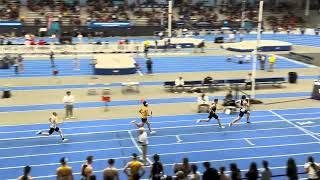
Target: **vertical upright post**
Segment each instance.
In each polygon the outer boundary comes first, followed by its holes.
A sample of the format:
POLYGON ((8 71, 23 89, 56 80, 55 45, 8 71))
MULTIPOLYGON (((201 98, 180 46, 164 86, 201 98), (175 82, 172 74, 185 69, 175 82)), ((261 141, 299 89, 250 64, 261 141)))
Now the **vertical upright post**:
POLYGON ((310 6, 310 0, 306 0, 305 12, 305 16, 309 16, 310 6))
POLYGON ((246 1, 247 0, 242 0, 242 7, 241 12, 242 10, 241 19, 241 28, 244 28, 245 22, 244 24, 245 15, 246 1))
POLYGON ((257 30, 257 41, 256 48, 252 53, 252 75, 251 98, 255 98, 255 84, 257 60, 256 54, 257 54, 260 45, 261 35, 262 23, 263 5, 263 0, 260 0, 259 7, 258 27, 257 30))
POLYGON ((168 3, 168 36, 169 38, 172 37, 172 0, 169 0, 168 3))

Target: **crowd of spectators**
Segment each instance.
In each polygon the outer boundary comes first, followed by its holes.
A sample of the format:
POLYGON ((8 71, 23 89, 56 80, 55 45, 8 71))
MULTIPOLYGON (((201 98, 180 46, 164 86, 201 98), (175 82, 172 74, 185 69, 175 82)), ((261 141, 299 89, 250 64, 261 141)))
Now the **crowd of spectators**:
MULTIPOLYGON (((287 161, 285 174, 279 175, 272 174, 268 161, 262 161, 262 168, 258 169, 258 163, 252 162, 247 171, 241 171, 238 167, 236 163, 231 163, 229 166, 229 173, 226 173, 226 168, 222 166, 218 169, 212 166, 211 162, 203 162, 202 164, 204 171, 200 173, 198 170, 198 165, 190 163, 188 158, 183 158, 181 163, 174 164, 173 169, 173 176, 167 175, 165 173, 165 166, 161 163, 160 156, 156 154, 153 157, 153 161, 150 165, 150 170, 146 172, 144 164, 140 162, 137 154, 132 154, 132 158, 125 166, 123 170, 130 180, 138 180, 146 174, 151 180, 201 180, 240 180, 242 179, 255 180, 259 179, 264 180, 270 180, 275 176, 286 176, 290 180, 298 180, 300 174, 307 174, 307 178, 310 180, 316 180, 320 178, 320 164, 316 163, 311 155, 308 157, 304 166, 305 172, 298 172, 298 168, 294 159, 290 157, 287 161)), ((81 178, 84 180, 93 180, 97 179, 94 169, 94 156, 88 156, 85 162, 81 165, 80 170, 81 178)), ((120 170, 115 165, 115 159, 108 159, 108 165, 102 172, 103 180, 119 180, 120 175, 120 170)), ((67 158, 64 157, 60 159, 61 166, 56 171, 57 179, 73 179, 73 169, 68 165, 67 158)), ((31 166, 25 166, 23 175, 18 178, 20 180, 24 179, 28 180, 31 179, 31 166)))
POLYGON ((10 4, 5 0, 1 0, 0 3, 0 14, 1 20, 15 20, 19 19, 19 5, 20 7, 19 3, 14 4, 10 4))

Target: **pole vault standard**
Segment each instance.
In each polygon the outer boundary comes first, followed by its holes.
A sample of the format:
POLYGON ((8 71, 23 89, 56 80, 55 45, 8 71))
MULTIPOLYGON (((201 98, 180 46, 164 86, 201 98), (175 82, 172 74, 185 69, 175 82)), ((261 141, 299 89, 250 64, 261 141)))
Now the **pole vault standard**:
POLYGON ((256 56, 259 49, 261 37, 262 22, 263 6, 263 0, 260 0, 259 5, 259 11, 258 22, 257 35, 256 48, 253 52, 252 50, 252 60, 253 58, 252 65, 252 81, 251 98, 255 98, 255 88, 256 82, 255 84, 256 72, 257 60, 257 56, 256 56))
POLYGON ((168 36, 169 38, 172 37, 172 7, 173 9, 172 4, 172 0, 169 0, 168 3, 168 36))

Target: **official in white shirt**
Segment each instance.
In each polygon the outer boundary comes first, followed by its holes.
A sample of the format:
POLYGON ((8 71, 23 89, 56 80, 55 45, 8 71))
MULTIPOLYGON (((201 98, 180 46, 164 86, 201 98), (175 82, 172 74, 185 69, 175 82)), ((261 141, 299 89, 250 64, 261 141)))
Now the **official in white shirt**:
POLYGON ((71 118, 75 118, 73 116, 73 111, 75 99, 73 95, 72 96, 70 91, 67 91, 65 97, 64 95, 63 101, 65 108, 65 117, 67 120, 71 118))
POLYGON ((205 111, 209 112, 210 103, 209 98, 206 94, 203 93, 201 96, 199 96, 197 100, 198 104, 198 112, 200 113, 202 108, 205 108, 205 111))
POLYGON ((147 151, 149 142, 148 141, 148 136, 143 127, 139 128, 138 142, 141 146, 142 151, 142 155, 143 161, 146 166, 147 162, 147 151))
POLYGON ((185 85, 184 80, 182 77, 180 77, 176 79, 175 82, 175 86, 176 90, 175 93, 178 93, 178 88, 182 88, 183 92, 184 93, 185 93, 184 90, 184 83, 185 85))

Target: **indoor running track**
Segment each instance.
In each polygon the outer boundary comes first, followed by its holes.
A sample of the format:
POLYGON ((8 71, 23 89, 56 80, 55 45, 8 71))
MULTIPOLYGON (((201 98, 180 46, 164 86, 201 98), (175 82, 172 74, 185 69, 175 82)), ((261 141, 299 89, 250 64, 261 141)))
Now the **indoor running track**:
MULTIPOLYGON (((303 171, 303 166, 308 155, 313 155, 316 160, 320 160, 319 140, 320 126, 320 108, 308 108, 304 109, 295 109, 264 111, 252 111, 252 124, 246 124, 243 119, 240 124, 220 130, 213 121, 209 124, 194 124, 197 118, 206 118, 207 114, 199 114, 157 117, 151 117, 152 126, 158 132, 150 138, 149 154, 159 153, 167 174, 172 174, 172 163, 180 162, 183 157, 189 157, 190 161, 199 165, 201 173, 203 169, 201 163, 205 161, 211 161, 214 167, 227 166, 232 162, 236 162, 242 170, 246 170, 251 161, 256 161, 261 168, 261 160, 268 160, 274 174, 283 174, 287 158, 294 157, 299 165, 299 172, 303 171), (183 141, 178 144, 177 139, 181 139, 183 141)), ((33 166, 32 175, 38 179, 54 179, 55 170, 59 165, 59 159, 64 156, 69 159, 69 164, 73 167, 76 179, 79 179, 79 170, 87 155, 93 155, 95 159, 94 164, 95 173, 101 180, 101 172, 107 165, 107 159, 116 158, 116 166, 121 169, 130 158, 130 154, 139 152, 135 143, 136 132, 130 123, 131 119, 119 119, 115 120, 102 120, 78 122, 65 122, 62 127, 69 141, 62 144, 58 136, 46 137, 34 136, 39 129, 47 129, 48 125, 44 124, 9 126, 0 126, 0 179, 14 179, 20 175, 24 166, 29 165, 33 166)), ((220 114, 223 124, 228 123, 236 115, 228 115, 220 114)), ((122 179, 126 179, 121 171, 122 179)))

